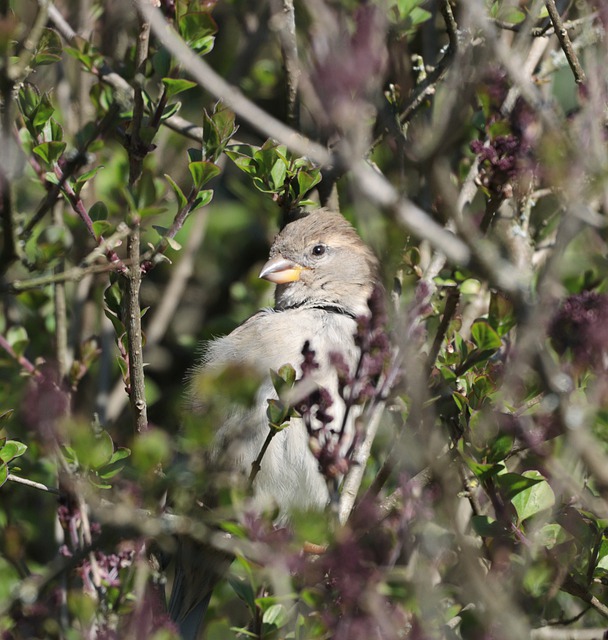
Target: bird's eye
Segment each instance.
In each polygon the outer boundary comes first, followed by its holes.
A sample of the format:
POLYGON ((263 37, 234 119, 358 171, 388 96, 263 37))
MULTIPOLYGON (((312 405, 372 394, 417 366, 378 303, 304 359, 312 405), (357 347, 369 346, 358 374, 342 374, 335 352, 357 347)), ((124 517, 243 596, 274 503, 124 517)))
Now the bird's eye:
POLYGON ((321 256, 325 253, 326 249, 325 245, 321 244, 316 244, 312 249, 312 254, 317 257, 321 256))

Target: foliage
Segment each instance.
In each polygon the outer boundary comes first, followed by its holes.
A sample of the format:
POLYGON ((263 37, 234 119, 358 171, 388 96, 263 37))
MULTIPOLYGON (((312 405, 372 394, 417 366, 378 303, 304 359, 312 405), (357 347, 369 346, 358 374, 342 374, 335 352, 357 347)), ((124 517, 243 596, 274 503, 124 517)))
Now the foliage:
POLYGON ((549 638, 605 626, 608 615, 608 362, 606 80, 608 13, 601 2, 559 4, 402 0, 386 3, 339 0, 296 4, 292 31, 288 2, 161 0, 160 11, 189 49, 233 86, 221 91, 202 81, 192 58, 174 53, 153 27, 128 3, 13 2, 0 6, 0 215, 0 578, 0 629, 3 638, 177 638, 163 606, 176 533, 203 543, 220 530, 237 560, 214 594, 207 617, 206 638, 549 638), (370 301, 371 319, 361 319, 356 338, 363 355, 355 373, 334 361, 346 407, 359 415, 357 447, 378 427, 353 507, 344 508, 344 486, 362 469, 330 429, 326 390, 317 389, 294 405, 288 398, 297 376, 315 368, 317 355, 306 344, 300 373, 288 364, 271 375, 278 398, 267 400, 268 442, 297 414, 309 425, 310 445, 332 490, 327 513, 296 513, 288 527, 250 509, 249 496, 265 451, 242 481, 217 486, 205 472, 205 454, 227 402, 252 403, 258 388, 258 377, 240 367, 194 377, 208 403, 200 416, 183 408, 183 380, 198 358, 197 342, 230 330, 270 300, 270 293, 256 277, 275 229, 302 208, 338 204, 380 256, 390 309, 384 312, 379 291, 370 301), (201 518, 199 500, 212 492, 218 507, 201 518), (326 429, 311 429, 313 413, 326 429))

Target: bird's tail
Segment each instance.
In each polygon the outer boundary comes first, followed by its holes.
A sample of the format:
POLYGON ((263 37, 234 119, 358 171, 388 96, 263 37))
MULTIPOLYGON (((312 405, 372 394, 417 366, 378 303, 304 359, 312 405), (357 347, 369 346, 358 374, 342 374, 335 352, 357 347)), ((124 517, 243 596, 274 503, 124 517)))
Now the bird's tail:
POLYGON ((183 640, 197 640, 203 628, 203 622, 214 587, 226 572, 231 562, 231 558, 209 547, 195 542, 188 538, 179 538, 176 558, 175 575, 168 608, 171 618, 178 624, 183 640))

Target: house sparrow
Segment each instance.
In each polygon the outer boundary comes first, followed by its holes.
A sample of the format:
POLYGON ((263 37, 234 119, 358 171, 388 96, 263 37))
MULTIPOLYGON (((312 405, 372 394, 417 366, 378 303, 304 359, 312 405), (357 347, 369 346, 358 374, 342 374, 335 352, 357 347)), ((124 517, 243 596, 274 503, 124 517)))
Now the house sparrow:
MULTIPOLYGON (((259 311, 228 335, 210 342, 202 360, 192 375, 189 391, 194 412, 204 411, 205 399, 201 397, 200 376, 232 366, 259 372, 261 382, 253 406, 232 408, 215 435, 209 462, 213 468, 240 474, 247 479, 268 435, 267 399, 277 397, 269 372, 290 363, 301 379, 304 343, 313 349, 318 366, 306 380, 327 390, 331 396, 332 425, 338 432, 343 422, 346 407, 338 392, 338 377, 329 355, 338 353, 354 375, 360 353, 354 339, 358 317, 369 314, 368 302, 376 282, 377 261, 353 228, 340 214, 319 209, 288 224, 277 236, 259 276, 276 284, 275 307, 259 311)), ((272 506, 279 509, 278 521, 287 522, 292 511, 323 510, 330 500, 328 485, 310 448, 308 432, 301 418, 292 416, 289 426, 277 432, 271 440, 252 485, 254 507, 260 510, 272 506)), ((214 584, 227 569, 231 559, 209 549, 203 549, 187 539, 182 540, 177 560, 176 578, 169 608, 184 638, 196 639, 214 584)), ((355 412, 350 411, 345 424, 346 442, 353 437, 355 412)))

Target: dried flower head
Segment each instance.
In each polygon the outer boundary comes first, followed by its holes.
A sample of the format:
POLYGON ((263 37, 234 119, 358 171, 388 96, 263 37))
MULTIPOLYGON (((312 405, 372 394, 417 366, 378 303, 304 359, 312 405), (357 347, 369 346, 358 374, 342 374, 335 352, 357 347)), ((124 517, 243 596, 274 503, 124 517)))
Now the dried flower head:
POLYGON ((549 333, 553 346, 560 355, 570 351, 574 364, 580 367, 593 369, 597 371, 606 371, 608 364, 608 324, 606 320, 608 316, 608 295, 589 291, 567 297, 553 318, 549 329, 549 333))

